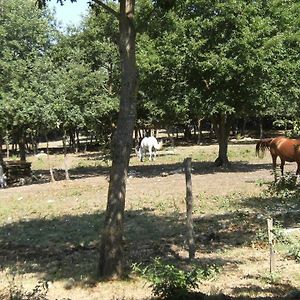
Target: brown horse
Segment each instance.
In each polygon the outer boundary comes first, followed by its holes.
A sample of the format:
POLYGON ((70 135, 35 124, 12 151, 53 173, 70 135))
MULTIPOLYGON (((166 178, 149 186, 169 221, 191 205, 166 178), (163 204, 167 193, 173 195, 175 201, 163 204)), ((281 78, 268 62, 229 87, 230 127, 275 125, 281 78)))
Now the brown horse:
POLYGON ((281 172, 282 176, 284 167, 286 161, 291 162, 297 162, 297 168, 296 175, 300 175, 300 139, 291 139, 281 136, 273 138, 265 139, 260 140, 256 145, 256 155, 262 157, 266 149, 269 149, 272 157, 273 167, 275 175, 275 181, 276 179, 276 162, 278 155, 281 160, 281 166, 280 164, 281 172))

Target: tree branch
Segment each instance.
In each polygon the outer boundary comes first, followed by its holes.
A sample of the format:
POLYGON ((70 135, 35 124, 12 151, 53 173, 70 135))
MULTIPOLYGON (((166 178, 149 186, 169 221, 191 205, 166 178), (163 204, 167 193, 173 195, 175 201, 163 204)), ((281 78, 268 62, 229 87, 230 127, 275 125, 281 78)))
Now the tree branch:
POLYGON ((118 19, 119 19, 119 13, 103 2, 99 0, 92 0, 93 2, 103 8, 107 11, 113 15, 118 19))

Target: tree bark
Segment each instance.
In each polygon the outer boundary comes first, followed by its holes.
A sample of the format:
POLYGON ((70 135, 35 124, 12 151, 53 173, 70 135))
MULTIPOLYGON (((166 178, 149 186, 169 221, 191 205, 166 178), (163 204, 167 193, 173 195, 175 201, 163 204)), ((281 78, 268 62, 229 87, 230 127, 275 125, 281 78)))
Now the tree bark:
POLYGON ((259 138, 262 139, 263 137, 263 126, 262 117, 259 117, 259 138))
POLYGON ((228 151, 228 140, 230 131, 231 117, 225 114, 217 114, 219 115, 213 116, 212 120, 219 147, 219 152, 218 157, 215 161, 216 166, 229 166, 228 151))
POLYGON ((9 151, 10 146, 9 137, 8 131, 6 131, 5 139, 6 149, 6 158, 9 159, 10 153, 10 149, 9 151))
POLYGON ((3 162, 3 154, 2 150, 3 142, 2 136, 0 136, 0 166, 3 162))
POLYGON ((111 169, 106 212, 100 247, 100 258, 98 268, 98 276, 107 279, 114 279, 123 277, 124 273, 123 241, 124 215, 126 188, 126 182, 130 155, 132 148, 132 138, 136 116, 137 80, 138 80, 135 51, 135 44, 136 34, 133 20, 135 0, 120 0, 120 7, 119 21, 120 39, 119 47, 121 62, 121 80, 120 109, 118 118, 117 127, 112 140, 112 165, 111 169))
POLYGON ((197 138, 197 143, 198 145, 202 143, 201 142, 203 141, 203 136, 201 128, 201 123, 203 119, 204 118, 199 118, 197 124, 198 133, 197 138))
POLYGON ((48 136, 49 135, 45 134, 46 142, 46 149, 47 157, 49 168, 49 170, 51 178, 51 182, 55 182, 55 180, 52 166, 49 150, 49 143, 48 136))
POLYGON ((19 141, 19 148, 20 156, 20 160, 24 162, 26 161, 26 146, 24 134, 23 130, 22 129, 21 135, 19 141))

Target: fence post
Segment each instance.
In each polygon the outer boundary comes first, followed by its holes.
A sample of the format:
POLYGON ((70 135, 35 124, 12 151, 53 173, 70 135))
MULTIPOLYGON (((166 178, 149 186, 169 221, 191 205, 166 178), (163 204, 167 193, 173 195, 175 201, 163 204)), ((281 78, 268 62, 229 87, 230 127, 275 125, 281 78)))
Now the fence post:
POLYGON ((268 236, 269 245, 270 257, 270 273, 272 273, 274 268, 274 266, 275 256, 273 247, 274 243, 273 223, 273 219, 272 218, 268 218, 267 220, 268 236))
POLYGON ((192 213, 193 211, 193 200, 192 189, 191 168, 191 158, 189 158, 191 157, 185 158, 184 163, 185 172, 186 184, 186 207, 187 217, 186 221, 187 227, 187 236, 189 251, 189 259, 193 259, 195 256, 195 242, 194 238, 193 221, 192 213))

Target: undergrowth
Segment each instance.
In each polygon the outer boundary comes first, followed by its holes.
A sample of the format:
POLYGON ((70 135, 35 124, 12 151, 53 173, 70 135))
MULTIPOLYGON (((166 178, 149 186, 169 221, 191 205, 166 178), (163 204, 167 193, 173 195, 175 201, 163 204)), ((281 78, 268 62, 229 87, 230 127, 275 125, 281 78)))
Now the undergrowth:
MULTIPOLYGON (((276 242, 276 247, 278 251, 283 252, 283 253, 286 257, 294 260, 298 263, 300 263, 300 243, 299 239, 289 235, 285 232, 285 230, 280 222, 275 222, 273 230, 273 232, 276 242)), ((258 231, 255 237, 255 243, 262 243, 266 245, 267 247, 268 243, 268 235, 267 230, 266 228, 258 231)))
POLYGON ((150 287, 152 288, 152 292, 154 296, 158 296, 163 299, 174 299, 178 300, 183 299, 191 292, 199 287, 201 280, 207 279, 216 276, 219 271, 216 266, 200 267, 193 266, 189 271, 182 270, 171 264, 164 263, 160 258, 155 258, 153 262, 149 266, 144 266, 141 264, 133 264, 132 269, 137 275, 139 275, 148 281, 150 281, 150 287))
POLYGON ((298 197, 300 196, 300 191, 299 184, 297 184, 297 176, 296 176, 291 172, 286 172, 285 174, 275 181, 269 182, 268 184, 267 191, 271 196, 275 196, 283 198, 298 197))

